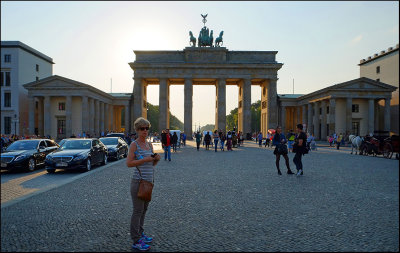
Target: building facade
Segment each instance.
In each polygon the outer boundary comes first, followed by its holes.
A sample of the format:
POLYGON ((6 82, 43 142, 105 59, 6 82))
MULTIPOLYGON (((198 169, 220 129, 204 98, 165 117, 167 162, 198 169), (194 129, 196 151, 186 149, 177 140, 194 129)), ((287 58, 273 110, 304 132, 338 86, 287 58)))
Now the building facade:
MULTIPOLYGON (((389 47, 386 51, 384 50, 379 53, 375 53, 373 56, 369 56, 368 58, 360 60, 360 77, 366 77, 378 81, 389 84, 398 88, 392 93, 392 97, 390 101, 391 120, 390 125, 390 129, 391 133, 399 135, 399 67, 399 44, 397 44, 396 47, 389 47)), ((378 105, 378 109, 381 113, 380 112, 380 116, 384 110, 384 104, 381 100, 378 105)), ((379 121, 378 129, 384 129, 384 119, 381 117, 379 121)))
POLYGON ((1 89, 0 99, 1 107, 1 133, 8 134, 14 134, 21 135, 28 134, 29 121, 28 110, 28 105, 26 102, 28 98, 28 92, 23 86, 23 84, 34 81, 39 80, 52 75, 54 62, 51 58, 19 41, 1 41, 1 79, 0 83, 1 89))

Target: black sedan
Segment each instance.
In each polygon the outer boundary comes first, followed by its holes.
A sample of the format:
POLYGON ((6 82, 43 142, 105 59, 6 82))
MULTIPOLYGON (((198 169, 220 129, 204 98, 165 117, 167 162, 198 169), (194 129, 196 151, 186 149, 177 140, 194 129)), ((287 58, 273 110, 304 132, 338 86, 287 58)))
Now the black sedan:
POLYGON ((79 169, 83 168, 87 171, 91 171, 92 165, 99 164, 99 163, 104 165, 107 164, 107 149, 105 145, 96 138, 73 138, 64 140, 60 148, 55 152, 47 156, 45 161, 47 173, 54 173, 58 169, 79 169))
POLYGON ((112 158, 113 159, 118 160, 122 157, 127 157, 128 151, 128 145, 122 138, 118 137, 105 137, 98 139, 106 146, 108 150, 108 159, 112 158))
POLYGON ((52 140, 48 139, 29 139, 25 140, 19 140, 14 142, 8 146, 5 152, 1 153, 1 170, 23 169, 27 169, 29 171, 34 171, 37 167, 45 164, 45 159, 47 155, 53 152, 59 148, 58 144, 52 140))

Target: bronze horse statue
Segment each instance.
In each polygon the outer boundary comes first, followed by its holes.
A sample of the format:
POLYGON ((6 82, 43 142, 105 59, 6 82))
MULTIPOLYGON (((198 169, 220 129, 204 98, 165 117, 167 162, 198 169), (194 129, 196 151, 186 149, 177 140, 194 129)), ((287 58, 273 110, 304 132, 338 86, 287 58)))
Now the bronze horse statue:
POLYGON ((190 39, 190 45, 193 47, 197 46, 196 45, 196 39, 193 35, 191 31, 189 31, 190 39))
POLYGON ((223 41, 222 37, 223 35, 223 31, 221 31, 219 37, 218 36, 215 40, 215 45, 216 47, 220 47, 222 44, 223 46, 223 41), (221 45, 220 44, 221 42, 221 45))

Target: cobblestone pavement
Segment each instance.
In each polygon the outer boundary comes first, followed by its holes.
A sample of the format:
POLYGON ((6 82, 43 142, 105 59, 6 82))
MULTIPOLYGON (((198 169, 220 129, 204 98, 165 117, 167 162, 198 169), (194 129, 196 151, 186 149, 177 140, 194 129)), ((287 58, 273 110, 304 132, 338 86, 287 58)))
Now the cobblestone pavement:
MULTIPOLYGON (((194 147, 194 143, 189 141, 187 146, 172 154, 172 162, 161 160, 157 168, 153 196, 145 221, 145 232, 155 238, 150 251, 311 251, 399 251, 399 160, 351 155, 348 148, 335 149, 323 146, 303 157, 304 175, 299 177, 285 174, 279 176, 276 171, 273 150, 268 148, 260 148, 252 141, 231 152, 198 151, 194 147)), ((132 251, 129 228, 132 206, 129 188, 132 169, 125 166, 124 159, 106 168, 97 170, 62 186, 37 194, 17 203, 1 208, 1 251, 60 251, 121 252, 132 251)), ((294 171, 293 154, 289 154, 290 164, 294 171)), ((280 169, 285 172, 283 157, 280 169)))

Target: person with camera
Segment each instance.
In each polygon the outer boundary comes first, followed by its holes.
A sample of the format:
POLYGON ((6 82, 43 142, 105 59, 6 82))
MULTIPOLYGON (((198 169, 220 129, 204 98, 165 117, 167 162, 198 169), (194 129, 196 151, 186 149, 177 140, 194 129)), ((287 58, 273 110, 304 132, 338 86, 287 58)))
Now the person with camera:
POLYGON ((298 135, 295 139, 295 142, 293 146, 293 151, 295 154, 293 161, 295 163, 297 171, 297 176, 303 175, 303 169, 302 160, 301 160, 303 155, 308 153, 308 150, 306 146, 307 137, 305 133, 304 131, 303 133, 303 125, 298 123, 297 128, 298 135))
POLYGON ((286 137, 285 136, 282 132, 282 128, 279 126, 277 126, 275 135, 274 136, 272 142, 275 147, 274 153, 276 156, 276 166, 278 171, 278 175, 282 175, 282 174, 279 167, 280 156, 282 155, 284 157, 287 169, 287 174, 294 174, 291 170, 290 168, 288 154, 288 149, 286 145, 287 141, 286 137))
POLYGON ((134 122, 134 126, 137 133, 137 139, 133 141, 130 145, 126 162, 127 167, 136 167, 131 182, 131 194, 133 205, 133 212, 131 217, 130 232, 131 238, 133 242, 132 248, 140 250, 147 250, 151 247, 147 243, 151 243, 153 239, 144 234, 144 230, 143 227, 145 215, 150 201, 145 201, 139 198, 138 197, 139 185, 141 179, 149 182, 154 183, 154 167, 160 159, 160 155, 153 153, 153 147, 151 143, 146 141, 150 126, 150 122, 142 117, 140 117, 134 122))

